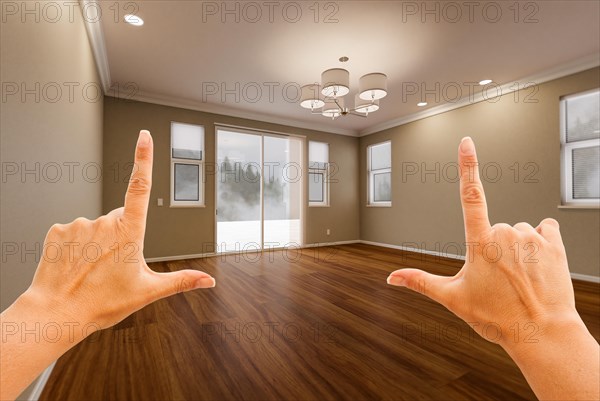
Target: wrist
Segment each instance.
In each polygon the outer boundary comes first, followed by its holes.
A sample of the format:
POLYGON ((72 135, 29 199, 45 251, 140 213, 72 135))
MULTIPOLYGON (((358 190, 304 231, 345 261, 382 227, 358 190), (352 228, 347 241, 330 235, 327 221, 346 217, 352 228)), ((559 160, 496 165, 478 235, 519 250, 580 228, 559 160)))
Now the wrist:
POLYGON ((77 322, 61 312, 62 308, 51 306, 52 300, 46 299, 34 290, 29 289, 19 297, 16 301, 0 314, 2 340, 0 344, 0 363, 2 370, 0 399, 14 399, 48 366, 84 338, 80 330, 75 330, 77 322))
POLYGON ((73 314, 68 313, 60 304, 47 297, 43 296, 33 289, 29 288, 15 302, 11 307, 15 309, 11 316, 14 324, 19 333, 20 341, 31 341, 53 345, 57 348, 66 351, 81 341, 98 328, 92 329, 73 314))
POLYGON ((516 361, 524 358, 528 358, 532 353, 539 353, 548 347, 552 347, 556 344, 564 344, 582 336, 591 336, 583 321, 576 310, 571 310, 538 319, 527 323, 521 327, 527 329, 522 331, 520 336, 509 336, 503 337, 499 343, 510 356, 516 361))

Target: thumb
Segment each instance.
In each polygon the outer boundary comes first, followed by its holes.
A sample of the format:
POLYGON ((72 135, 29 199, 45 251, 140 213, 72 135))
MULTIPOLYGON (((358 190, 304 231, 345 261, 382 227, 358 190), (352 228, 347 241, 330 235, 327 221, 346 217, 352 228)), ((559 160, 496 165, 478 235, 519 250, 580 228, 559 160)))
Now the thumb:
POLYGON ((435 275, 416 269, 402 269, 392 272, 387 280, 388 284, 396 286, 403 286, 428 297, 444 306, 448 297, 448 285, 452 277, 440 276, 435 275))
POLYGON ((158 299, 170 296, 179 293, 204 288, 210 288, 215 287, 216 283, 215 279, 207 273, 195 270, 182 270, 178 271, 165 273, 158 273, 154 272, 153 289, 156 294, 158 299))

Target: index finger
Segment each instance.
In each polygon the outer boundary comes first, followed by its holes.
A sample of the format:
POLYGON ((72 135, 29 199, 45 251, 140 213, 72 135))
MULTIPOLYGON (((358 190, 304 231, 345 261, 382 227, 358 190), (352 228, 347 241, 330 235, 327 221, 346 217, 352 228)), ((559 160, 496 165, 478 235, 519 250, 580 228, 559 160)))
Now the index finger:
POLYGON ((125 198, 125 203, 123 216, 126 221, 144 231, 150 196, 152 176, 153 154, 153 140, 148 130, 142 130, 139 135, 136 147, 134 167, 132 173, 125 198))
POLYGON ((478 163, 475 147, 471 137, 465 137, 461 142, 459 149, 460 181, 460 193, 464 219, 465 231, 467 241, 475 240, 484 233, 491 229, 489 221, 487 207, 484 190, 479 176, 478 163))

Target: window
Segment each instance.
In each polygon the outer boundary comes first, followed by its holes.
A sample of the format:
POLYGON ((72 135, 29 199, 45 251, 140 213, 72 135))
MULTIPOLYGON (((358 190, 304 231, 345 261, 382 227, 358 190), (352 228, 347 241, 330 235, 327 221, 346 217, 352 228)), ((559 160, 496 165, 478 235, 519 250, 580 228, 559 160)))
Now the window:
POLYGON ((204 158, 204 130, 203 126, 172 122, 171 129, 171 207, 195 207, 204 206, 203 166, 204 158))
POLYGON ((381 143, 369 146, 367 150, 368 184, 368 205, 373 206, 391 206, 391 141, 381 143))
POLYGON ((596 207, 600 206, 600 90, 594 90, 565 97, 561 99, 561 151, 562 201, 563 205, 582 206, 591 206, 596 207))
POLYGON ((329 206, 329 181, 328 177, 329 167, 329 145, 326 143, 310 141, 309 144, 309 169, 308 173, 309 187, 309 206, 329 206))

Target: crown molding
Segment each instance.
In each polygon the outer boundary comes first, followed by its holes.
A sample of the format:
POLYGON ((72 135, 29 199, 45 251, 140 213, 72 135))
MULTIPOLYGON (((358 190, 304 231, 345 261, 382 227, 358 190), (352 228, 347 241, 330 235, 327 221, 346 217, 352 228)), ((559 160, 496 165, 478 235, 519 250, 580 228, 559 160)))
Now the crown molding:
MULTIPOLYGON (((531 83, 539 84, 577 73, 600 65, 600 54, 596 53, 552 68, 536 74, 512 81, 503 85, 499 86, 502 96, 509 94, 515 91, 515 82, 520 82, 524 84, 531 83)), ((440 114, 487 100, 482 94, 478 94, 471 100, 468 96, 454 103, 447 103, 416 113, 386 121, 360 131, 358 136, 362 137, 376 133, 381 131, 440 114)))
MULTIPOLYGON (((341 128, 335 128, 325 127, 321 124, 317 123, 294 120, 288 118, 256 112, 237 109, 229 106, 220 105, 211 103, 201 102, 183 98, 141 91, 139 91, 132 95, 127 95, 126 99, 155 104, 192 110, 221 115, 228 117, 233 117, 300 128, 341 135, 356 137, 358 136, 358 131, 341 128)), ((111 90, 104 94, 110 97, 123 98, 123 94, 120 95, 111 90)))
POLYGON ((86 29, 91 46, 102 87, 105 95, 109 91, 111 84, 110 72, 101 18, 96 21, 91 21, 83 15, 83 10, 92 6, 99 9, 100 7, 98 0, 79 0, 79 4, 86 29))

